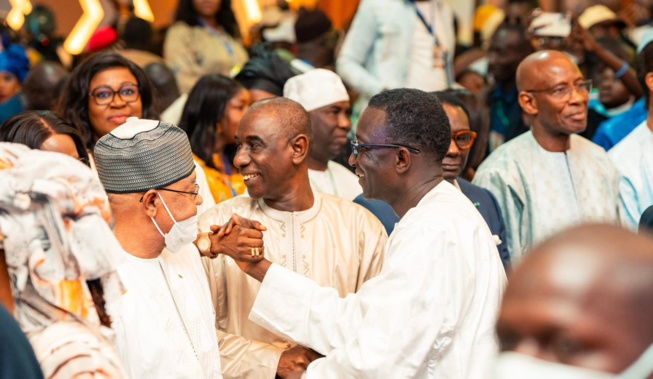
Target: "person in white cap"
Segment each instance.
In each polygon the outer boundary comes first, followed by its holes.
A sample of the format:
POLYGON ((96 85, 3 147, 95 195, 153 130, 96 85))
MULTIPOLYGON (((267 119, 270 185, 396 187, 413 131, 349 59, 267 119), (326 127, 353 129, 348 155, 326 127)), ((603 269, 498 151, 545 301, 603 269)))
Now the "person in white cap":
POLYGON ((312 188, 318 192, 330 194, 352 200, 363 192, 356 176, 345 167, 331 160, 333 158, 344 152, 347 141, 347 135, 351 127, 350 115, 351 109, 349 96, 343 83, 339 76, 331 71, 323 69, 316 69, 289 79, 284 86, 284 96, 301 104, 309 114, 314 135, 308 158, 309 178, 312 188))
MULTIPOLYGON (((125 287, 120 311, 112 315, 112 327, 116 333, 116 345, 129 378, 221 378, 221 363, 209 288, 206 282, 198 250, 193 244, 197 236, 197 207, 203 201, 196 183, 196 174, 190 144, 184 131, 174 125, 152 120, 129 118, 127 122, 99 139, 94 148, 98 174, 107 194, 115 219, 114 234, 125 251, 124 260, 118 267, 118 273, 125 287)), ((247 246, 262 248, 261 231, 247 230, 237 235, 247 246)), ((223 239, 222 244, 208 245, 206 253, 217 252, 216 248, 224 246, 227 240, 223 239)))
MULTIPOLYGON (((286 98, 275 98, 254 103, 246 113, 237 127, 236 140, 239 147, 233 162, 243 176, 250 197, 240 196, 220 203, 200 216, 200 230, 207 233, 212 225, 222 225, 235 214, 258 221, 268 228, 264 236, 265 252, 268 259, 318 283, 333 288, 343 297, 358 291, 365 282, 378 274, 382 267, 387 235, 382 224, 367 210, 351 201, 312 190, 309 182, 307 160, 311 137, 311 126, 308 114, 299 104, 286 98)), ((239 378, 274 379, 276 374, 283 378, 292 370, 304 369, 316 354, 249 321, 250 311, 261 285, 247 277, 231 259, 223 255, 211 260, 203 258, 216 310, 218 329, 244 337, 251 342, 245 345, 237 341, 220 344, 223 356, 234 352, 234 360, 241 361, 239 378)), ((223 359, 223 366, 229 364, 223 359)))

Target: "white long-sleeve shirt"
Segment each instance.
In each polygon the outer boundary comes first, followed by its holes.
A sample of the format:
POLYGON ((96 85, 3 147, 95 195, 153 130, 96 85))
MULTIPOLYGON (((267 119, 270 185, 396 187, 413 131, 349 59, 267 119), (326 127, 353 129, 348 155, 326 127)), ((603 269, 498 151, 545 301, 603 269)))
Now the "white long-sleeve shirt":
POLYGON ((497 348, 494 327, 506 278, 493 238, 484 220, 468 199, 448 182, 442 182, 427 194, 397 225, 389 239, 384 265, 379 275, 367 281, 357 293, 341 298, 335 289, 319 286, 309 279, 273 264, 263 281, 249 319, 272 331, 312 348, 327 356, 311 363, 307 371, 307 378, 390 378, 485 378, 497 348))
POLYGON ((112 327, 116 332, 116 343, 121 359, 130 378, 154 379, 165 378, 210 378, 217 379, 222 378, 219 351, 209 287, 205 279, 204 271, 197 248, 192 244, 188 244, 175 254, 165 249, 159 257, 152 259, 141 259, 128 254, 125 260, 118 268, 118 273, 124 283, 126 291, 122 298, 121 314, 113 317, 112 327))

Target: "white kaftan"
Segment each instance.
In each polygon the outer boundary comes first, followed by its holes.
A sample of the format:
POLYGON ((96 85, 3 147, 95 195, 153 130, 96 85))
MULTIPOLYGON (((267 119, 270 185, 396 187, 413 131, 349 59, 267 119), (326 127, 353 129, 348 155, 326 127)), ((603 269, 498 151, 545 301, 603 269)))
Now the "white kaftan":
POLYGON ((359 178, 347 168, 334 161, 328 161, 327 170, 323 171, 313 170, 309 170, 309 178, 311 186, 315 192, 325 193, 352 201, 362 193, 362 188, 359 183, 359 178))
POLYGON ((179 378, 221 378, 220 356, 214 323, 214 312, 211 306, 211 296, 197 248, 192 244, 184 246, 180 251, 173 253, 165 249, 157 259, 141 259, 128 254, 124 262, 119 266, 118 272, 127 290, 122 299, 122 315, 113 318, 112 328, 116 331, 116 344, 126 371, 129 377, 142 379, 179 378))
POLYGON ((365 283, 358 292, 342 298, 338 292, 273 264, 264 279, 250 315, 250 320, 327 356, 309 364, 307 378, 372 379, 425 378, 447 378, 484 379, 498 348, 494 328, 506 279, 493 237, 481 215, 467 198, 451 184, 443 181, 428 193, 398 223, 389 239, 383 268, 379 274, 365 283))
MULTIPOLYGON (((263 200, 239 197, 217 204, 215 208, 202 215, 200 219, 200 230, 207 231, 210 225, 222 225, 235 213, 247 218, 259 221, 269 229, 264 234, 265 254, 268 259, 285 267, 322 285, 332 287, 343 297, 358 290, 364 282, 376 275, 381 269, 387 235, 381 223, 367 210, 351 201, 324 194, 315 193, 314 205, 308 210, 297 212, 280 211, 267 206, 263 200)), ((230 257, 220 256, 212 260, 203 259, 216 308, 218 328, 229 333, 239 335, 251 340, 268 344, 269 348, 265 349, 255 343, 248 348, 237 348, 243 341, 235 341, 231 344, 220 341, 223 367, 232 374, 237 374, 227 362, 238 362, 244 357, 259 364, 251 368, 241 361, 239 378, 274 378, 281 353, 294 344, 249 321, 248 316, 261 284, 243 273, 230 257), (238 356, 229 356, 232 351, 238 356)))
POLYGON ((645 120, 624 139, 610 150, 608 154, 621 175, 620 190, 620 201, 624 211, 624 217, 628 225, 632 230, 637 231, 639 222, 642 214, 649 206, 653 205, 653 133, 645 120))
POLYGON ((472 183, 489 190, 495 195, 502 212, 506 227, 509 252, 513 263, 518 261, 532 245, 542 241, 553 234, 575 225, 586 222, 620 223, 619 200, 619 174, 603 149, 585 138, 574 134, 570 136, 570 149, 563 153, 547 151, 538 144, 530 130, 520 136, 502 145, 481 164, 472 183))

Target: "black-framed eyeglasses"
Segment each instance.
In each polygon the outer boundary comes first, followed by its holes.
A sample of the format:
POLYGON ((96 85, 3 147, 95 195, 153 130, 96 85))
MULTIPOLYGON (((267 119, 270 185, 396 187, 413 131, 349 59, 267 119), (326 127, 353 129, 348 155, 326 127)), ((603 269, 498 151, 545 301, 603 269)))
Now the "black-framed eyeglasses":
POLYGON ((558 101, 565 102, 569 100, 572 96, 574 90, 579 93, 584 95, 588 95, 592 88, 592 80, 584 80, 584 81, 571 85, 561 85, 550 88, 543 89, 527 90, 525 92, 533 93, 544 92, 548 92, 549 95, 558 101))
POLYGON ((388 149, 388 148, 392 149, 405 148, 410 152, 414 154, 419 154, 421 150, 404 145, 394 144, 362 144, 357 142, 359 141, 355 140, 351 142, 352 151, 354 158, 358 158, 359 149, 388 149))
MULTIPOLYGON (((156 188, 153 190, 171 192, 183 194, 190 195, 192 200, 194 201, 199 194, 199 190, 200 188, 199 184, 194 184, 195 191, 194 192, 177 190, 165 188, 156 188)), ((140 198, 140 202, 142 202, 144 197, 144 195, 140 198)))
POLYGON ((464 151, 471 149, 478 134, 469 130, 463 130, 451 134, 451 138, 457 146, 459 150, 464 151))
POLYGON ((90 95, 94 100, 97 105, 110 105, 114 100, 117 93, 120 99, 126 103, 131 103, 137 101, 140 96, 138 86, 134 84, 129 83, 123 85, 116 91, 107 86, 102 86, 93 90, 90 95))

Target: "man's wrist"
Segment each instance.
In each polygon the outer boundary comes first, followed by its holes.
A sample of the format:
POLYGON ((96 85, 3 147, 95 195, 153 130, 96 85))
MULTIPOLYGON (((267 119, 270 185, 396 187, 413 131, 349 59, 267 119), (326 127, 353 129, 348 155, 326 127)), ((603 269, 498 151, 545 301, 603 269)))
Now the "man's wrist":
POLYGON ((263 259, 260 261, 248 264, 245 273, 255 279, 262 283, 268 271, 272 264, 271 262, 266 259, 263 259))

